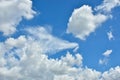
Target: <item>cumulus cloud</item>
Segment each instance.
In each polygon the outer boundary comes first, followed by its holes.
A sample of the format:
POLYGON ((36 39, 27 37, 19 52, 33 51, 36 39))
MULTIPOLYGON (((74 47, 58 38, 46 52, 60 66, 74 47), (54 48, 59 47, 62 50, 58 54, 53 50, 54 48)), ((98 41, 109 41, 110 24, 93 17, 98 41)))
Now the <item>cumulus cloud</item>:
MULTIPOLYGON (((58 44, 56 44, 53 42, 49 44, 54 48, 55 45, 58 45, 57 47, 58 48, 62 46, 59 46, 59 44, 59 43, 70 45, 72 44, 69 42, 66 43, 66 41, 60 39, 60 43, 59 41, 58 38, 54 37, 46 31, 47 30, 42 27, 32 29, 34 28, 25 29, 30 33, 27 35, 21 35, 20 37, 16 38, 8 38, 5 42, 1 42, 0 45, 0 80, 40 80, 89 80, 109 80, 107 79, 115 80, 113 79, 118 80, 120 76, 118 74, 120 69, 119 65, 118 67, 112 68, 108 71, 106 71, 102 73, 98 71, 94 70, 90 68, 85 67, 85 69, 82 65, 82 63, 83 57, 79 54, 81 53, 74 53, 74 55, 73 55, 69 52, 64 56, 62 56, 58 59, 48 58, 48 55, 43 51, 45 50, 43 44, 41 47, 42 41, 39 39, 42 39, 46 42, 44 42, 45 45, 48 41, 49 42, 49 37, 51 37, 50 39, 55 39, 54 41, 58 43, 58 44), (45 36, 44 34, 43 36, 40 34, 44 33, 47 35, 45 36), (110 76, 114 74, 116 76, 110 76), (33 30, 33 33, 30 31, 33 30), (39 34, 35 34, 35 33, 39 33, 39 34), (51 44, 53 43, 54 45, 51 44), (41 38, 40 37, 41 35, 41 38)), ((66 49, 66 48, 64 45, 63 47, 66 49)), ((50 47, 45 47, 48 48, 50 47)), ((48 50, 50 50, 49 48, 48 50)), ((61 48, 60 50, 62 50, 61 48)))
POLYGON ((85 5, 79 8, 74 10, 69 20, 67 31, 67 33, 73 33, 71 34, 75 35, 75 37, 82 39, 80 40, 85 40, 87 36, 91 35, 89 34, 95 31, 98 26, 102 24, 107 18, 108 17, 104 15, 99 13, 100 14, 93 14, 93 11, 91 7, 87 5, 85 5))
POLYGON ((32 1, 30 0, 0 0, 0 32, 3 32, 4 35, 8 35, 13 34, 16 30, 16 28, 19 23, 22 19, 24 17, 25 19, 29 19, 33 18, 33 17, 36 12, 32 10, 32 1))
POLYGON ((66 57, 62 57, 61 60, 64 62, 68 63, 68 65, 75 66, 83 66, 81 65, 82 63, 82 59, 83 59, 81 55, 77 54, 76 54, 74 58, 69 51, 68 53, 67 51, 66 57))
MULTIPOLYGON (((32 28, 28 28, 26 29, 27 33, 26 35, 20 35, 18 38, 10 37, 5 40, 6 41, 0 42, 0 80, 119 80, 120 78, 120 67, 118 66, 102 73, 93 69, 85 67, 82 66, 83 61, 82 63, 83 58, 81 54, 76 52, 79 47, 77 43, 71 42, 61 39, 58 38, 49 33, 44 27, 36 27, 32 28), (75 48, 73 52, 75 52, 73 55, 68 51, 65 56, 61 56, 59 59, 49 58, 47 53, 55 53, 62 50, 66 49, 70 49, 68 48, 75 48)), ((31 9, 32 5, 32 1, 28 0, 0 0, 0 11, 1 9, 0 16, 0 31, 4 33, 4 35, 8 35, 14 33, 16 29, 17 24, 21 21, 22 17, 28 19, 32 18, 35 12, 31 9)), ((96 29, 95 25, 99 25, 107 18, 103 15, 102 14, 98 14, 94 15, 92 12, 93 10, 88 6, 84 6, 77 10, 76 9, 74 14, 78 14, 78 13, 80 10, 80 18, 85 19, 79 21, 84 24, 87 28, 82 28, 80 27, 83 31, 82 35, 79 36, 79 38, 83 39, 96 29), (89 30, 87 25, 83 22, 87 20, 90 27, 91 25, 91 29, 89 30), (90 22, 88 18, 84 16, 86 15, 94 22, 90 22), (97 20, 98 15, 102 20, 97 20), (85 13, 85 15, 82 14, 85 13)), ((104 56, 108 56, 110 55, 112 51, 107 51, 109 52, 104 53, 104 56)), ((73 19, 71 18, 70 22, 73 19)), ((78 15, 78 19, 79 19, 79 15, 78 15)), ((76 19, 77 17, 75 17, 75 21, 76 19)))
POLYGON ((120 74, 119 76, 120 72, 120 66, 116 66, 118 67, 112 68, 108 71, 105 71, 102 75, 102 79, 100 80, 119 80, 120 78, 120 74))
MULTIPOLYGON (((77 46, 79 44, 73 43, 71 43, 67 41, 63 40, 53 36, 47 32, 45 28, 41 27, 37 28, 32 28, 26 29, 28 33, 28 35, 21 35, 20 37, 16 38, 8 38, 5 42, 1 42, 0 45, 0 66, 0 71, 1 71, 0 75, 0 79, 3 80, 22 80, 20 79, 24 80, 29 79, 34 80, 32 79, 41 80, 54 80, 54 75, 58 75, 67 73, 68 71, 72 71, 72 69, 69 70, 70 66, 73 66, 68 64, 70 63, 66 62, 69 61, 75 62, 77 62, 72 64, 76 65, 81 64, 82 57, 80 54, 76 54, 75 57, 70 54, 68 55, 73 59, 74 59, 73 61, 66 57, 62 57, 62 59, 58 60, 52 59, 48 59, 48 56, 45 54, 49 52, 55 52, 53 53, 60 51, 64 49, 73 48, 77 46), (68 60, 67 61, 63 61, 66 60, 68 60), (32 33, 31 31, 32 29, 32 33), (78 59, 75 59, 76 58, 78 59), (49 77, 46 77, 47 76, 49 77)), ((74 67, 73 70, 74 72, 74 67)))
POLYGON ((87 36, 91 35, 89 34, 95 31, 98 26, 99 26, 109 18, 112 16, 110 13, 112 9, 118 6, 120 6, 120 0, 104 0, 102 4, 95 7, 95 11, 93 10, 92 10, 91 6, 85 5, 79 8, 74 10, 70 18, 69 19, 67 31, 67 33, 71 33, 76 37, 82 40, 85 40, 87 36), (97 14, 92 14, 95 12, 97 14))

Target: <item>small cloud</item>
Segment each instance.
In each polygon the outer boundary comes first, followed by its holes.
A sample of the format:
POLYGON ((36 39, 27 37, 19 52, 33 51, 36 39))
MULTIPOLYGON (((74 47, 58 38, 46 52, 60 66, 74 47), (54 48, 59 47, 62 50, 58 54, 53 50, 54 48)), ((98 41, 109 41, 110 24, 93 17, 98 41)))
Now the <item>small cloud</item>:
POLYGON ((110 57, 109 56, 112 52, 112 50, 107 50, 102 54, 106 57, 110 57))
POLYGON ((112 52, 112 50, 106 50, 103 54, 104 58, 99 60, 99 64, 103 65, 107 65, 109 60, 109 57, 112 52))
POLYGON ((109 60, 108 58, 104 58, 99 60, 99 64, 103 65, 107 65, 109 60))
POLYGON ((114 38, 112 31, 108 31, 110 32, 107 32, 107 35, 109 40, 113 40, 114 38))
POLYGON ((79 46, 78 46, 74 48, 73 52, 77 52, 79 48, 79 46))

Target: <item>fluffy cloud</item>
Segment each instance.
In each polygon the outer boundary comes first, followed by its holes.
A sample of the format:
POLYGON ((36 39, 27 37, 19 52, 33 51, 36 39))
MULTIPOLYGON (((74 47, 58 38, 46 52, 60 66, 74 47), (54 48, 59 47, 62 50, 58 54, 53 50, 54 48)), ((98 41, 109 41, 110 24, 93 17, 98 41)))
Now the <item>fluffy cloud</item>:
POLYGON ((0 79, 3 80, 22 80, 20 79, 24 80, 29 79, 34 80, 54 80, 54 75, 58 75, 67 73, 68 72, 73 70, 74 72, 74 68, 69 70, 69 69, 72 65, 69 65, 68 61, 76 62, 74 65, 81 65, 82 56, 80 54, 76 54, 75 57, 70 54, 68 55, 73 59, 74 59, 73 61, 66 57, 64 55, 61 60, 49 59, 48 58, 47 54, 46 56, 45 54, 51 51, 51 52, 55 52, 54 53, 64 49, 73 48, 79 45, 75 43, 71 43, 67 41, 57 38, 48 33, 43 27, 38 27, 40 28, 34 28, 25 29, 28 31, 28 35, 21 35, 20 37, 16 38, 8 38, 5 42, 1 42, 0 45, 0 66, 0 79), (32 29, 33 33, 31 31, 32 29), (78 63, 79 60, 80 63, 78 63), (66 61, 63 60, 68 60, 66 61), (48 46, 49 45, 51 46, 48 46), (76 58, 78 59, 75 59, 76 58), (47 76, 49 77, 46 77, 47 76))
POLYGON ((27 18, 25 19, 29 19, 33 18, 33 16, 35 13, 36 12, 32 10, 32 1, 30 0, 0 0, 0 32, 3 32, 4 35, 8 35, 13 34, 16 30, 16 28, 19 23, 22 19, 22 17, 27 18))
POLYGON ((120 78, 120 74, 119 76, 120 72, 120 66, 116 66, 118 67, 112 68, 108 71, 105 71, 102 75, 102 79, 100 80, 119 80, 120 78))
POLYGON ((74 10, 69 20, 67 31, 67 33, 73 33, 71 34, 75 35, 75 37, 82 39, 80 40, 85 40, 87 36, 89 36, 91 32, 94 32, 96 28, 100 25, 102 24, 100 23, 102 23, 108 18, 106 16, 102 14, 98 14, 94 15, 93 12, 92 8, 90 7, 91 6, 85 5, 79 8, 74 10))
MULTIPOLYGON (((98 71, 91 69, 92 68, 83 67, 82 64, 83 57, 79 53, 74 53, 73 55, 69 52, 64 56, 62 56, 58 59, 48 58, 48 54, 46 53, 55 53, 62 50, 71 48, 75 48, 73 52, 76 52, 79 47, 77 43, 73 43, 68 41, 57 38, 50 34, 46 29, 42 27, 36 27, 38 28, 33 27, 35 28, 27 28, 26 30, 28 34, 24 35, 21 35, 17 38, 10 37, 5 40, 4 42, 0 42, 0 80, 119 80, 120 78, 120 67, 118 66, 102 73, 98 71)), ((17 24, 21 21, 22 17, 29 19, 33 17, 34 12, 31 8, 33 3, 29 0, 1 0, 0 3, 0 11, 1 9, 0 16, 0 29, 4 34, 5 35, 11 34, 15 31, 16 27, 17 24)), ((82 28, 80 27, 83 31, 82 37, 78 37, 82 39, 83 39, 96 29, 96 24, 97 26, 102 23, 102 21, 97 19, 98 15, 103 21, 107 18, 104 15, 100 14, 93 15, 92 10, 89 6, 84 6, 77 10, 76 9, 74 14, 78 14, 79 10, 80 12, 80 18, 85 19, 85 21, 88 20, 87 22, 91 28, 89 31, 88 26, 84 23, 84 20, 80 20, 86 27, 87 28, 82 28), (86 15, 90 18, 91 22, 89 20, 86 16, 86 15), (85 15, 82 14, 85 13, 85 15), (85 30, 88 29, 87 31, 85 30)), ((108 51, 105 55, 105 56, 109 56, 111 52, 108 51)), ((79 19, 79 14, 78 16, 78 21, 79 19)), ((71 18, 70 22, 73 19, 71 18)), ((79 23, 80 22, 76 23, 79 24, 79 23)), ((76 21, 76 16, 75 19, 76 21)))
MULTIPOLYGON (((85 5, 79 8, 74 10, 69 20, 68 24, 67 33, 71 33, 76 37, 82 40, 85 40, 87 36, 91 35, 89 34, 95 31, 98 26, 99 26, 104 22, 110 17, 111 17, 111 14, 110 13, 112 9, 118 6, 120 6, 120 0, 104 0, 102 4, 97 6, 96 8, 95 6, 95 10, 97 14, 93 14, 94 10, 91 10, 93 9, 89 6, 85 5)), ((110 34, 109 34, 109 35, 113 36, 110 34)))
POLYGON ((62 61, 67 63, 68 65, 75 66, 81 66, 82 62, 82 58, 83 59, 81 55, 77 54, 76 54, 74 58, 69 52, 67 52, 66 57, 62 57, 61 59, 62 61))
POLYGON ((112 9, 118 6, 120 6, 120 0, 103 0, 103 3, 95 8, 97 9, 95 10, 101 10, 105 12, 111 12, 112 9))
MULTIPOLYGON (((54 37, 46 31, 43 27, 38 27, 40 28, 30 28, 25 30, 27 30, 29 34, 27 35, 21 35, 20 37, 16 38, 8 38, 5 42, 1 42, 0 45, 0 80, 41 80, 89 80, 87 79, 92 80, 119 80, 120 76, 118 75, 120 72, 120 67, 111 68, 109 71, 106 71, 103 73, 100 72, 86 67, 85 69, 82 65, 82 63, 83 57, 78 53, 73 55, 69 52, 64 56, 62 56, 58 59, 47 58, 49 56, 44 53, 44 49, 45 51, 43 44, 41 47, 42 42, 45 41, 44 44, 45 44, 51 40, 51 39, 58 43, 59 44, 55 44, 54 42, 50 43, 49 43, 54 49, 54 46, 58 45, 57 48, 61 47, 61 44, 59 47, 60 42, 62 44, 71 45, 71 43, 60 39, 58 41, 58 38, 54 37), (40 34, 35 34, 35 33, 39 33, 40 34), (44 35, 41 34, 45 33, 44 34, 44 35), (114 76, 111 75, 115 74, 114 75, 114 76), (54 44, 53 46, 52 43, 54 44), (32 33, 31 31, 32 29, 32 33)), ((48 48, 50 47, 45 47, 49 49, 47 50, 52 50, 48 48)), ((66 49, 66 47, 64 45, 63 47, 66 49)), ((67 48, 71 48, 72 47, 67 47, 67 48)), ((55 47, 55 51, 56 53, 56 49, 55 47)), ((71 46, 73 47, 75 46, 71 46)), ((60 50, 62 50, 61 48, 60 50)))

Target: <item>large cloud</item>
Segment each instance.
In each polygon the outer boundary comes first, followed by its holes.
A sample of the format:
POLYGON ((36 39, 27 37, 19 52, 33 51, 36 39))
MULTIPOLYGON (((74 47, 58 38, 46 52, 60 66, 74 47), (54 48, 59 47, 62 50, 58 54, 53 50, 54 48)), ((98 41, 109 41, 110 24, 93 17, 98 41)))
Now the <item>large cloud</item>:
POLYGON ((22 17, 27 18, 25 19, 29 19, 33 18, 33 16, 35 13, 36 12, 32 10, 32 1, 30 0, 0 0, 0 32, 3 32, 4 35, 8 35, 12 34, 16 31, 16 27, 22 19, 22 17))
POLYGON ((57 38, 48 33, 45 28, 41 27, 36 27, 38 28, 32 28, 26 29, 28 33, 28 35, 21 35, 20 37, 16 38, 8 38, 5 42, 1 42, 0 45, 0 66, 0 79, 3 80, 22 80, 20 79, 24 80, 29 79, 34 80, 32 79, 39 80, 52 80, 54 79, 54 75, 64 74, 68 71, 72 71, 68 69, 70 68, 68 67, 73 66, 72 64, 81 66, 82 59, 81 55, 78 54, 77 53, 75 58, 70 54, 67 55, 72 57, 70 58, 74 60, 69 60, 66 55, 66 57, 62 57, 62 59, 61 60, 49 59, 48 60, 48 56, 44 54, 51 52, 54 53, 62 50, 65 49, 71 48, 78 47, 78 44, 74 43, 71 43, 67 41, 57 38), (67 61, 68 61, 77 62, 75 63, 71 63, 71 65, 69 65, 67 61), (32 33, 31 31, 32 29, 32 33), (78 59, 75 59, 76 58, 78 59), (46 77, 47 76, 49 77, 46 77))
POLYGON ((91 10, 93 9, 89 6, 85 5, 79 8, 74 10, 69 20, 68 24, 67 33, 71 33, 76 37, 82 39, 80 40, 85 40, 88 35, 89 37, 90 33, 94 32, 96 28, 100 25, 107 19, 112 15, 110 13, 112 9, 118 6, 120 6, 120 0, 104 0, 102 4, 97 6, 96 8, 95 6, 95 12, 93 15, 94 10, 91 10), (96 13, 98 14, 95 14, 96 13), (102 13, 104 14, 101 14, 102 13))
POLYGON ((40 28, 30 28, 25 30, 27 30, 29 34, 27 35, 21 35, 20 37, 16 38, 8 38, 5 42, 1 42, 0 45, 0 80, 41 80, 89 80, 87 79, 92 80, 119 80, 120 76, 120 75, 118 75, 120 72, 120 67, 112 68, 108 71, 106 71, 103 73, 100 72, 86 67, 85 69, 82 65, 82 62, 83 58, 79 53, 75 53, 73 56, 69 51, 65 56, 62 56, 58 59, 56 59, 48 58, 48 55, 46 55, 46 52, 52 51, 51 50, 51 48, 47 47, 46 44, 46 43, 53 46, 50 47, 55 48, 53 52, 56 52, 56 49, 58 48, 59 50, 58 51, 69 48, 75 47, 76 45, 71 46, 71 44, 74 44, 54 37, 46 31, 43 27, 38 27, 40 28), (49 49, 46 50, 48 51, 45 51, 44 47, 49 49), (51 38, 54 41, 54 42, 51 42, 51 38), (43 41, 45 45, 43 47, 43 41), (70 44, 70 47, 66 47, 64 46, 69 46, 70 44), (63 44, 65 45, 60 45, 60 43, 63 44), (45 34, 42 36, 43 32, 45 34), (55 42, 58 43, 58 44, 53 43, 55 42), (60 48, 58 47, 63 47, 62 49, 60 48), (114 76, 111 75, 115 74, 114 75, 114 76), (40 34, 35 34, 38 33, 40 34), (32 29, 32 33, 31 31, 32 29))
POLYGON ((67 33, 73 33, 71 34, 76 35, 74 36, 83 40, 85 40, 87 36, 89 36, 91 32, 94 32, 96 28, 100 25, 102 24, 100 23, 102 23, 108 18, 106 16, 102 14, 98 14, 94 15, 93 12, 92 8, 90 6, 86 5, 83 6, 79 8, 74 10, 69 20, 67 31, 67 33))

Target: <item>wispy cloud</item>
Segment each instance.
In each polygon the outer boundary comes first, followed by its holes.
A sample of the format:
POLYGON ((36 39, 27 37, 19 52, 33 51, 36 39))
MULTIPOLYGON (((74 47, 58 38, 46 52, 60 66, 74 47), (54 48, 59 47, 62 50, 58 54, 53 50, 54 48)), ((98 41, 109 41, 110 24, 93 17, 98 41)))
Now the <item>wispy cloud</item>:
POLYGON ((107 65, 109 60, 109 57, 112 52, 112 50, 106 50, 103 54, 104 58, 99 60, 99 64, 107 65))
POLYGON ((95 8, 97 9, 95 10, 100 10, 106 13, 110 13, 112 9, 114 9, 116 7, 120 6, 120 0, 103 0, 103 3, 95 8))
POLYGON ((114 38, 112 31, 108 31, 110 32, 107 32, 107 35, 109 40, 113 40, 114 38))

